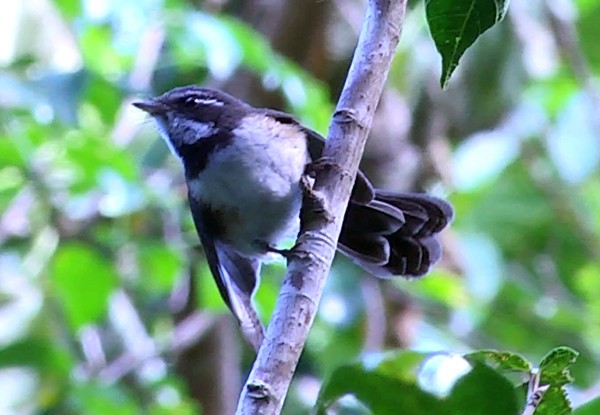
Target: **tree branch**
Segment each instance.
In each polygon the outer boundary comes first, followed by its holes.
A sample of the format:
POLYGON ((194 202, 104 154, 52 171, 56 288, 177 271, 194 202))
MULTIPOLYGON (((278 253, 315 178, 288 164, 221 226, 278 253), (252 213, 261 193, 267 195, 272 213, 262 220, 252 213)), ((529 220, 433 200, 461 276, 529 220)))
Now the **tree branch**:
POLYGON ((383 88, 398 41, 406 7, 406 0, 370 0, 349 73, 330 126, 327 143, 323 155, 330 167, 319 171, 315 180, 314 191, 323 196, 327 211, 335 220, 315 220, 303 221, 302 229, 294 250, 296 254, 290 259, 286 276, 264 341, 240 397, 236 414, 279 414, 286 394, 310 328, 313 322, 324 284, 334 256, 342 222, 376 107, 383 88))

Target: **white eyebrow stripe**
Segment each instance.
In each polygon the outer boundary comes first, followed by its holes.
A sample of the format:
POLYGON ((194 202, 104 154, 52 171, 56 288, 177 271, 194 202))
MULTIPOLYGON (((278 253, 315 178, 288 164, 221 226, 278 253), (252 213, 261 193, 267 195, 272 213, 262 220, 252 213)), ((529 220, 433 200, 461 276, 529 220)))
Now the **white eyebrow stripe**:
POLYGON ((223 102, 218 100, 218 99, 213 98, 209 98, 205 99, 198 97, 194 97, 196 98, 192 98, 194 103, 198 104, 209 105, 223 106, 224 104, 223 102))

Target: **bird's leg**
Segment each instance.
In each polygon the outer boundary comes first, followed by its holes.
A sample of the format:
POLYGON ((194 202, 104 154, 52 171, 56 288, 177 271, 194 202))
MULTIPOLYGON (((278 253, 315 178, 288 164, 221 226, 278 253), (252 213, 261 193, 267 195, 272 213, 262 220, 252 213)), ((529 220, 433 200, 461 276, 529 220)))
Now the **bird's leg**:
POLYGON ((320 158, 306 165, 305 174, 301 177, 300 185, 303 196, 303 201, 300 215, 301 223, 301 229, 305 229, 306 225, 310 228, 314 227, 318 227, 324 222, 329 223, 333 221, 333 217, 327 208, 327 203, 323 195, 313 188, 314 177, 316 176, 317 172, 323 169, 331 168, 333 162, 328 158, 320 158))
POLYGON ((275 247, 271 245, 266 241, 256 240, 254 245, 260 248, 259 249, 265 253, 272 253, 280 255, 288 261, 292 253, 293 249, 283 249, 275 247))
MULTIPOLYGON (((326 202, 323 196, 313 188, 314 177, 320 169, 329 168, 333 165, 330 159, 321 158, 307 165, 305 171, 300 180, 300 186, 303 197, 302 206, 300 214, 301 229, 309 229, 313 227, 319 227, 323 221, 332 222, 333 218, 326 206, 326 202)), ((272 246, 268 242, 258 240, 254 242, 260 249, 266 253, 274 253, 280 255, 289 261, 295 253, 297 245, 295 245, 290 249, 282 249, 272 246)))
POLYGON ((291 254, 291 249, 282 249, 271 246, 267 246, 267 251, 271 253, 275 253, 278 254, 287 259, 290 259, 288 258, 291 254))

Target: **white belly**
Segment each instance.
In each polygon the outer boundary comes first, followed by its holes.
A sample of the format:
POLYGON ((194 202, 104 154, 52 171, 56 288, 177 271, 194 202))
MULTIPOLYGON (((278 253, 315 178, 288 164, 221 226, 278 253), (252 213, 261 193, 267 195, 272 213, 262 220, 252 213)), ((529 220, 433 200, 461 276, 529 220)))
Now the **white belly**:
POLYGON ((223 242, 227 243, 240 252, 247 255, 262 255, 265 243, 274 247, 286 237, 295 237, 298 229, 302 195, 300 183, 308 158, 305 135, 294 125, 283 125, 274 120, 260 115, 260 119, 256 119, 252 129, 242 128, 235 130, 236 139, 228 146, 213 154, 202 173, 190 186, 193 191, 192 196, 211 207, 225 223, 226 232, 222 236, 223 242), (275 123, 280 135, 271 134, 275 123))

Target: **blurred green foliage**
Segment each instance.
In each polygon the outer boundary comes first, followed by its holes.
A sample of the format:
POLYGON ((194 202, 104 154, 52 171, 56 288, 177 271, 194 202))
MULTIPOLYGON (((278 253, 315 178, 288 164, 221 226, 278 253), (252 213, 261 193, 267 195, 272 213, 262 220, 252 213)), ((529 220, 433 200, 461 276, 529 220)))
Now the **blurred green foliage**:
MULTIPOLYGON (((43 0, 0 4, 0 414, 197 414, 203 410, 179 363, 193 343, 185 345, 181 316, 196 310, 202 318, 226 312, 202 256, 187 207, 181 170, 144 116, 129 105, 133 97, 157 94, 177 85, 195 83, 233 89, 249 72, 251 85, 280 97, 283 107, 320 132, 326 131, 340 85, 334 73, 347 68, 352 48, 343 48, 350 30, 356 36, 355 12, 363 13, 357 2, 332 2, 325 36, 329 49, 315 52, 316 67, 328 66, 328 71, 308 70, 276 48, 277 34, 269 36, 247 21, 249 2, 43 0)), ((465 53, 445 92, 430 87, 444 74, 449 74, 464 51, 453 48, 443 70, 431 36, 439 42, 440 32, 428 33, 425 3, 412 1, 387 88, 408 110, 408 141, 422 154, 438 154, 420 165, 438 165, 418 186, 446 194, 456 209, 456 220, 444 239, 446 258, 430 275, 417 281, 373 282, 342 258, 336 262, 283 413, 304 414, 316 403, 318 410, 341 414, 402 413, 520 413, 526 404, 523 386, 533 368, 541 367, 541 385, 551 385, 536 414, 565 413, 596 396, 600 380, 600 265, 600 136, 598 26, 600 0, 556 2, 514 0, 505 20, 492 28, 464 26, 470 37, 484 35, 465 53), (430 125, 445 127, 421 144, 416 138, 430 125), (461 357, 426 363, 440 350, 461 357), (467 373, 461 355, 474 367, 467 373)), ((265 321, 272 311, 283 271, 283 264, 266 266, 256 301, 265 321)), ((234 337, 234 365, 242 375, 252 362, 248 351, 234 337)), ((473 25, 472 15, 447 15, 442 6, 438 23, 473 25)), ((598 412, 598 398, 573 412, 580 415, 598 412)), ((400 153, 406 148, 390 136, 386 154, 400 153)), ((387 125, 403 117, 400 105, 382 122, 387 125)), ((193 335, 206 336, 202 324, 193 335)))

